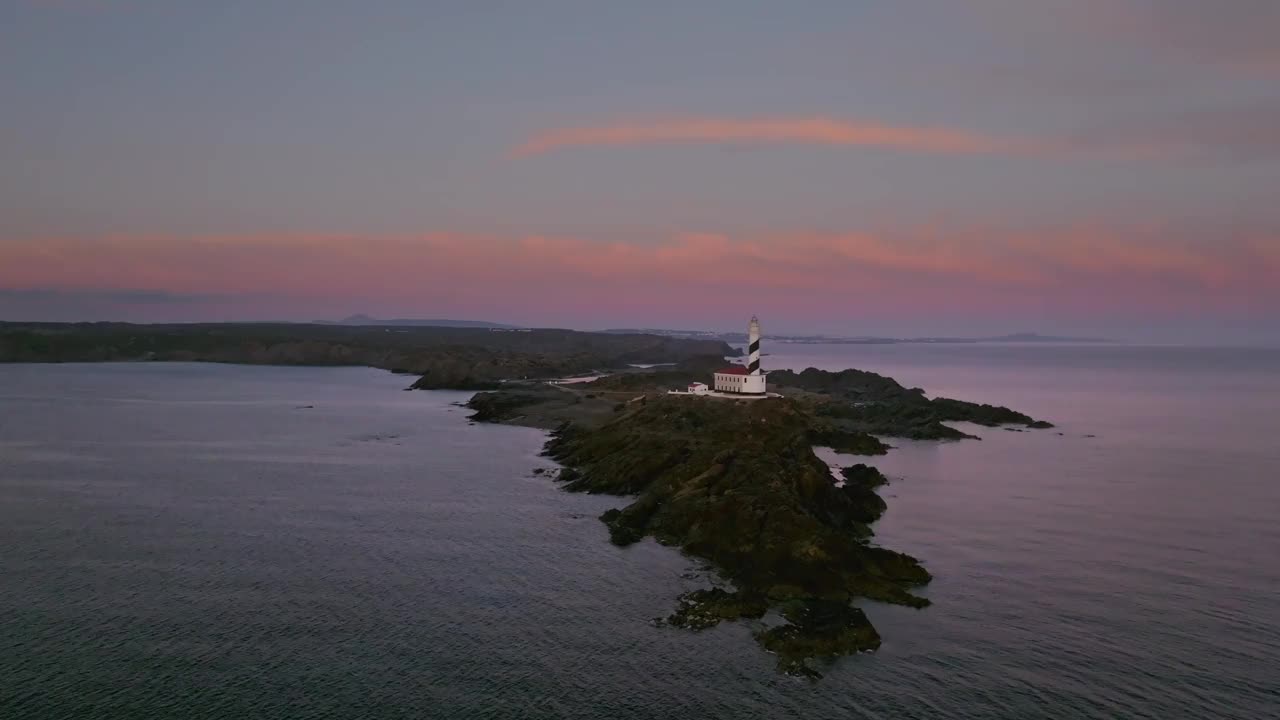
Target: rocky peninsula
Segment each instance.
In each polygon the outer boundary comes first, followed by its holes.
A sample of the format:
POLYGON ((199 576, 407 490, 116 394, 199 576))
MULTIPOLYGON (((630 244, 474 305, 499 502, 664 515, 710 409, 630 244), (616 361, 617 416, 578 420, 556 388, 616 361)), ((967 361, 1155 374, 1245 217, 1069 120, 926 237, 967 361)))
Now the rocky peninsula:
POLYGON ((727 620, 756 620, 758 644, 777 656, 780 671, 819 678, 814 661, 878 648, 881 637, 855 602, 866 599, 923 609, 930 602, 913 591, 931 578, 918 559, 875 545, 871 526, 887 509, 877 490, 888 481, 876 468, 856 462, 842 469, 838 479, 814 451, 823 446, 849 455, 880 455, 891 449, 882 438, 957 440, 973 437, 944 423, 958 422, 1043 428, 1051 425, 1006 408, 927 396, 922 390, 905 388, 890 378, 860 370, 770 373, 770 383, 783 397, 749 400, 667 395, 665 391, 701 377, 723 358, 710 356, 647 371, 629 371, 575 384, 508 383, 499 391, 477 393, 468 404, 475 420, 554 428, 544 453, 562 465, 558 478, 565 490, 627 496, 628 503, 601 516, 615 545, 626 546, 648 537, 709 562, 725 582, 681 596, 665 624, 699 631, 727 620))

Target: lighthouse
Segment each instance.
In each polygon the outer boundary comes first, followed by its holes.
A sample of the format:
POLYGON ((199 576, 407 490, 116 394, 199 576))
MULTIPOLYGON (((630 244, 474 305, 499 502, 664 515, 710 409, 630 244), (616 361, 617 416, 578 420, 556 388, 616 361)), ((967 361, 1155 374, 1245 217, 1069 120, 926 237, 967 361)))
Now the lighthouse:
POLYGON ((748 363, 746 367, 735 365, 714 373, 714 388, 716 392, 758 397, 767 396, 766 375, 762 370, 760 360, 761 339, 760 324, 757 317, 752 316, 748 329, 748 363))
POLYGON ((749 357, 748 368, 749 374, 754 376, 761 374, 760 363, 760 326, 758 318, 753 315, 749 323, 748 336, 749 341, 748 350, 749 357))

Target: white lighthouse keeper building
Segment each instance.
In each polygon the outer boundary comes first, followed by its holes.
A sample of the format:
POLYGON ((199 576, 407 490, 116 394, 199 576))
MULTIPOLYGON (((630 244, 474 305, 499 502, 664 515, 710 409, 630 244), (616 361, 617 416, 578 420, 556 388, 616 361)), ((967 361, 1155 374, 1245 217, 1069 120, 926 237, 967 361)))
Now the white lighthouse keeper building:
POLYGON ((718 371, 714 374, 714 391, 749 395, 763 395, 767 394, 766 377, 760 366, 760 325, 757 317, 753 316, 750 322, 748 334, 748 363, 746 367, 734 366, 718 371))

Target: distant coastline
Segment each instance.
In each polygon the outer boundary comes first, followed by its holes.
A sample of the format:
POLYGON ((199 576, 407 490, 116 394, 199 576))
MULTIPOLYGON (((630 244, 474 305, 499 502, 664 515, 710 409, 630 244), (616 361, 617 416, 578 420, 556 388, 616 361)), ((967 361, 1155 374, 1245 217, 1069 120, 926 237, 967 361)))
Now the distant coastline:
POLYGON ((560 377, 603 370, 624 369, 633 364, 675 363, 702 356, 738 356, 741 352, 720 341, 644 335, 606 335, 554 329, 511 331, 501 328, 265 323, 233 323, 142 325, 122 323, 0 323, 0 363, 129 362, 195 361, 265 365, 366 366, 417 376, 416 388, 472 390, 491 389, 510 379, 560 377))
MULTIPOLYGON (((771 335, 770 342, 781 344, 836 344, 859 345, 905 344, 1014 344, 1018 343, 1069 344, 1109 344, 1121 342, 1111 338, 1044 335, 1032 332, 1020 332, 997 336, 967 336, 909 337, 801 335, 771 335)), ((738 332, 690 331, 655 329, 610 329, 601 332, 615 334, 644 333, 678 338, 719 340, 733 344, 746 343, 746 335, 738 332)))
POLYGON ((439 318, 405 318, 383 319, 375 318, 365 314, 356 314, 337 321, 321 320, 314 322, 319 325, 356 326, 400 327, 476 328, 512 330, 523 329, 519 326, 480 320, 463 320, 439 318))

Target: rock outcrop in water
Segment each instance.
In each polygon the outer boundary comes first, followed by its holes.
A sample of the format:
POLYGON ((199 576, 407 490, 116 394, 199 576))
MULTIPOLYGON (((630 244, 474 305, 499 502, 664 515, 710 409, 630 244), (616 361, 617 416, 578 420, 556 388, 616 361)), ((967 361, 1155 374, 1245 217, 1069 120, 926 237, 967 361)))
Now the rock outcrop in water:
POLYGON ((877 648, 880 638, 863 613, 849 604, 859 597, 922 608, 929 603, 909 590, 931 578, 914 558, 869 544, 870 524, 884 512, 884 503, 874 492, 873 469, 850 470, 855 481, 837 487, 826 464, 814 454, 812 435, 816 419, 796 402, 784 398, 750 402, 668 397, 651 399, 595 429, 569 424, 554 432, 545 452, 567 468, 561 475, 566 490, 637 496, 631 504, 603 515, 614 543, 625 546, 648 536, 713 563, 736 590, 711 589, 684 596, 668 623, 700 630, 724 620, 761 617, 773 607, 789 622, 760 632, 756 638, 767 649, 778 654, 782 670, 813 675, 807 660, 877 648))
POLYGON ((871 526, 887 509, 877 490, 888 481, 878 469, 861 463, 843 469, 838 484, 813 449, 826 446, 847 454, 882 455, 891 448, 876 436, 928 439, 962 439, 970 436, 943 423, 961 421, 990 425, 1010 423, 1035 428, 1052 426, 1006 408, 929 397, 881 375, 855 370, 770 373, 770 384, 787 397, 749 401, 665 395, 666 390, 701 378, 723 362, 721 358, 689 358, 675 365, 644 371, 623 371, 585 384, 567 386, 512 382, 497 391, 477 393, 468 404, 477 420, 555 428, 545 453, 562 464, 559 480, 568 491, 634 496, 633 502, 602 515, 613 542, 624 547, 648 536, 710 562, 732 587, 713 587, 684 594, 665 624, 699 631, 730 619, 769 623, 755 634, 762 648, 778 655, 781 670, 816 676, 812 661, 878 648, 880 636, 854 601, 868 599, 915 607, 929 604, 911 590, 929 581, 929 574, 916 559, 871 544, 871 526))
POLYGON ((787 370, 771 372, 768 381, 773 388, 808 399, 817 415, 827 419, 836 427, 878 435, 920 440, 955 440, 975 437, 945 424, 949 422, 968 422, 989 427, 1007 424, 1018 424, 1037 429, 1054 427, 1051 423, 1037 420, 1008 408, 944 398, 929 399, 921 388, 908 389, 890 378, 870 372, 850 369, 838 372, 824 371, 810 368, 798 373, 787 370))
MULTIPOLYGON (((950 422, 967 422, 989 427, 1007 424, 1023 425, 1035 429, 1052 428, 1053 424, 1037 420, 1008 408, 944 398, 929 399, 921 388, 908 389, 891 378, 870 372, 852 369, 834 372, 810 368, 798 373, 787 370, 771 371, 768 380, 770 389, 799 400, 824 422, 816 426, 815 444, 859 454, 883 454, 889 447, 869 437, 873 435, 919 440, 958 440, 976 437, 946 424, 950 422)), ((672 366, 657 368, 649 372, 625 372, 602 378, 592 383, 592 388, 602 392, 625 393, 654 393, 687 386, 692 381, 705 381, 712 370, 723 365, 723 359, 692 357, 672 366)))

